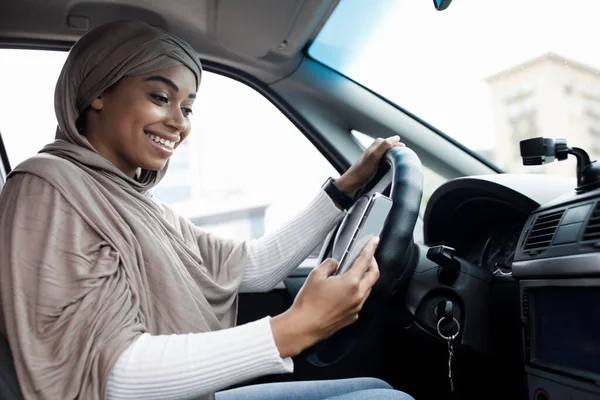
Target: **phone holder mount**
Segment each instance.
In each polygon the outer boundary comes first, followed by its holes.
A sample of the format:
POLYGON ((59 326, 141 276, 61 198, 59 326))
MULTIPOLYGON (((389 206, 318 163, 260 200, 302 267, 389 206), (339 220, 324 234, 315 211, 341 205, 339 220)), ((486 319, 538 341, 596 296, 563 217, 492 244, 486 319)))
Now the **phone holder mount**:
POLYGON ((555 139, 538 137, 520 141, 520 148, 523 165, 527 166, 547 164, 556 160, 561 161, 567 159, 569 154, 574 155, 577 159, 577 182, 576 193, 583 193, 594 189, 600 187, 600 168, 594 159, 592 162, 587 152, 580 148, 576 147, 569 147, 565 139, 555 139))

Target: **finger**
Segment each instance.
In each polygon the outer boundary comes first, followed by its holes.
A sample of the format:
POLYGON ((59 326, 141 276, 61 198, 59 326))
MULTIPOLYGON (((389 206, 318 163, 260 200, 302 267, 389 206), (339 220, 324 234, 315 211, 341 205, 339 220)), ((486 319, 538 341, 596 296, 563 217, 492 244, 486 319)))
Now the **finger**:
POLYGON ((379 160, 387 150, 394 146, 398 143, 400 143, 400 136, 395 135, 385 139, 377 138, 381 141, 377 142, 376 140, 377 145, 373 151, 374 156, 379 160))
POLYGON ((352 281, 356 282, 360 282, 363 276, 366 272, 370 266, 370 262, 375 252, 377 246, 379 242, 379 236, 374 236, 376 237, 372 237, 364 247, 359 255, 349 270, 343 276, 352 281))
POLYGON ((400 137, 399 135, 396 135, 389 137, 385 139, 385 141, 391 144, 393 144, 399 142, 400 142, 400 137))
POLYGON ((378 150, 377 149, 381 147, 381 145, 385 143, 385 141, 383 138, 377 137, 372 143, 365 151, 365 153, 369 154, 373 153, 378 150))
POLYGON ((370 262, 370 266, 363 277, 360 284, 361 286, 361 291, 370 291, 379 278, 380 274, 377 262, 373 256, 370 262))
POLYGON ((313 271, 320 277, 326 277, 330 276, 336 271, 338 267, 338 263, 335 259, 329 258, 325 260, 313 271))
POLYGON ((383 141, 380 143, 369 152, 371 159, 375 161, 379 161, 387 150, 393 146, 387 141, 383 141))

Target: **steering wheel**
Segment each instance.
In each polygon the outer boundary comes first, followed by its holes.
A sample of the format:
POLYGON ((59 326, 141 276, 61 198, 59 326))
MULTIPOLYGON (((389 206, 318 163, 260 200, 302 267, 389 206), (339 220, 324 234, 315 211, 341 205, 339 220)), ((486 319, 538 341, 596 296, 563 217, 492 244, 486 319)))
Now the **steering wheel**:
MULTIPOLYGON (((380 235, 380 240, 375 256, 380 272, 380 277, 363 306, 357 321, 311 347, 305 351, 305 359, 316 366, 326 366, 337 362, 351 351, 359 340, 368 330, 377 316, 385 307, 397 290, 404 287, 414 272, 415 264, 410 262, 411 256, 414 249, 413 234, 421 202, 423 178, 420 160, 415 152, 405 147, 394 147, 386 152, 375 175, 367 185, 359 192, 358 196, 370 195, 376 192, 387 194, 393 202, 392 206, 380 235)), ((351 208, 344 219, 336 229, 338 233, 331 236, 322 258, 331 257, 339 260, 351 239, 354 226, 346 222, 352 220, 354 208, 351 208)))

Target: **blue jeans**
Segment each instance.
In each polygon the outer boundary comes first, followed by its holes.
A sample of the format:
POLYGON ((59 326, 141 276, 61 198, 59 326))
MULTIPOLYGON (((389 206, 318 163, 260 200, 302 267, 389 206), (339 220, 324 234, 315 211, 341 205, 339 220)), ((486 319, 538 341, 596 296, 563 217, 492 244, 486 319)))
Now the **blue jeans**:
POLYGON ((347 379, 315 381, 283 382, 254 385, 223 391, 216 394, 216 400, 414 400, 410 395, 394 390, 390 385, 380 379, 370 378, 354 378, 347 379))

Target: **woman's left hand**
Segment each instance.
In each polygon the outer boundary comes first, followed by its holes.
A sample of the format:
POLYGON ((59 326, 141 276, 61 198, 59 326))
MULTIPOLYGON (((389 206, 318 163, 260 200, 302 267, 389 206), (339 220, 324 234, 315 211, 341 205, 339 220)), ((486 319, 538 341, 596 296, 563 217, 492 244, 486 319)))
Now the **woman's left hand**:
POLYGON ((348 195, 352 196, 367 183, 374 175, 379 167, 380 161, 386 151, 393 147, 404 147, 405 145, 401 142, 399 136, 393 136, 386 139, 378 138, 365 151, 357 161, 339 178, 335 182, 336 186, 348 195))

